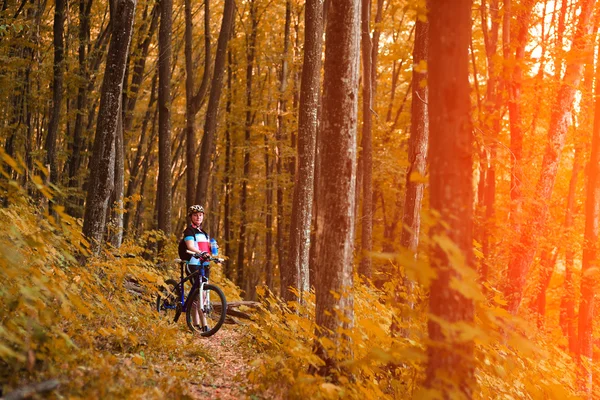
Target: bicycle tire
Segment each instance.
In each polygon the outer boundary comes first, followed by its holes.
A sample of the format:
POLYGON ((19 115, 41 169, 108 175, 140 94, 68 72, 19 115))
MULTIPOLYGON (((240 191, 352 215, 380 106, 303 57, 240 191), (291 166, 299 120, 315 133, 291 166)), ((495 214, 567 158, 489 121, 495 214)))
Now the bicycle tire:
POLYGON ((157 311, 162 315, 168 316, 170 320, 174 320, 174 316, 176 315, 177 311, 181 306, 179 302, 180 293, 179 288, 178 282, 173 279, 169 279, 165 281, 165 286, 161 287, 157 296, 156 304, 155 306, 157 311))
MULTIPOLYGON (((225 295, 219 287, 209 284, 204 284, 205 299, 208 298, 208 303, 202 308, 207 321, 208 330, 203 331, 201 326, 194 326, 193 321, 193 308, 191 305, 187 307, 186 314, 186 321, 188 326, 191 331, 199 333, 202 337, 208 337, 214 335, 221 327, 226 319, 227 305, 225 295)), ((199 297, 199 291, 197 288, 190 296, 191 300, 199 297)))

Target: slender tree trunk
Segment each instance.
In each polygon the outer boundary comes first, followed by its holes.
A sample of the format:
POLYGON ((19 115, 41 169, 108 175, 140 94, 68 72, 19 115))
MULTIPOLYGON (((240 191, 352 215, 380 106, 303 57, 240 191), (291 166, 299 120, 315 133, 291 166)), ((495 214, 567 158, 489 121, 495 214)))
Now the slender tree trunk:
POLYGON ((196 151, 195 124, 196 115, 200 107, 200 100, 203 99, 206 93, 210 67, 210 28, 209 24, 210 16, 210 0, 205 0, 205 62, 203 79, 200 88, 201 92, 194 94, 194 73, 193 50, 193 26, 191 0, 185 0, 185 49, 186 81, 185 85, 186 97, 186 166, 186 204, 190 205, 194 204, 196 187, 195 160, 197 157, 196 151))
POLYGON ((284 164, 283 150, 284 140, 286 135, 285 118, 284 116, 287 111, 287 103, 286 96, 288 76, 288 62, 290 42, 291 16, 291 0, 286 0, 286 8, 284 32, 284 47, 282 57, 282 62, 279 82, 280 82, 279 92, 276 139, 277 149, 276 169, 277 173, 277 234, 276 239, 278 262, 281 271, 286 265, 286 249, 284 245, 284 230, 287 231, 285 227, 284 210, 284 179, 282 179, 284 164))
MULTIPOLYGON (((274 163, 270 160, 269 153, 270 149, 268 135, 266 132, 264 138, 264 156, 265 166, 266 196, 265 225, 266 229, 265 236, 265 284, 269 291, 273 292, 273 264, 272 260, 273 238, 273 175, 272 177, 273 171, 272 164, 274 163)), ((269 122, 266 121, 265 125, 269 127, 269 122)))
POLYGON ((208 181, 211 171, 210 167, 216 144, 217 125, 218 111, 221 93, 227 53, 227 46, 232 29, 235 4, 233 0, 225 0, 222 23, 217 44, 217 48, 214 71, 206 114, 204 129, 204 133, 201 144, 201 150, 198 177, 198 181, 195 200, 196 204, 204 204, 206 200, 208 181))
MULTIPOLYGON (((224 213, 224 223, 225 255, 232 254, 231 247, 232 233, 231 226, 231 211, 233 184, 233 167, 234 153, 231 136, 231 126, 232 114, 231 110, 232 100, 232 83, 233 79, 232 62, 232 55, 230 50, 228 54, 227 81, 226 121, 225 142, 225 163, 224 182, 225 190, 224 213)), ((233 280, 233 274, 231 262, 225 263, 225 275, 229 280, 233 280)))
POLYGON ((45 146, 46 152, 46 163, 50 170, 50 181, 54 184, 58 184, 58 168, 56 155, 57 151, 57 141, 58 129, 60 121, 60 113, 62 102, 64 59, 64 38, 65 0, 55 0, 55 8, 53 34, 54 56, 52 90, 52 109, 45 146))
MULTIPOLYGON (((402 221, 402 228, 400 244, 411 252, 415 258, 417 257, 420 229, 420 214, 425 185, 422 179, 426 176, 428 145, 429 124, 428 107, 428 90, 426 85, 421 83, 427 79, 427 72, 420 67, 421 62, 426 62, 428 55, 429 29, 428 22, 423 21, 417 16, 413 61, 411 119, 411 130, 408 154, 410 163, 406 175, 406 191, 402 221)), ((414 283, 404 276, 403 280, 404 288, 408 297, 408 307, 413 307, 412 295, 414 283)), ((399 287, 396 300, 400 301, 399 287)), ((392 330, 396 330, 393 325, 392 330)))
POLYGON ((173 6, 172 0, 161 0, 160 7, 159 48, 158 75, 159 75, 158 90, 158 111, 159 165, 157 194, 158 218, 158 229, 163 231, 168 236, 171 232, 171 210, 172 204, 171 189, 172 183, 171 168, 171 57, 172 6, 173 6))
POLYGON ((310 0, 306 2, 305 19, 305 40, 298 117, 298 126, 297 173, 295 173, 290 236, 287 267, 281 269, 281 295, 286 301, 293 300, 293 295, 287 288, 291 286, 299 290, 300 294, 309 289, 310 277, 309 269, 310 261, 309 255, 311 244, 311 224, 313 213, 316 141, 318 126, 318 112, 320 88, 320 76, 323 40, 323 0, 310 0))
MULTIPOLYGON (((76 177, 79 171, 80 163, 80 155, 83 143, 83 137, 84 119, 87 106, 87 81, 88 77, 87 66, 87 54, 86 50, 90 37, 90 16, 92 0, 80 0, 79 5, 80 20, 79 31, 79 51, 78 55, 79 67, 79 77, 82 81, 78 88, 76 104, 76 116, 73 135, 73 141, 70 153, 68 167, 68 186, 72 188, 79 187, 79 181, 76 177)), ((81 216, 81 211, 76 205, 78 200, 72 196, 68 203, 67 211, 72 215, 77 216, 81 216)))
MULTIPOLYGON (((257 35, 258 21, 256 0, 252 0, 250 6, 250 14, 251 26, 246 51, 246 106, 244 132, 245 132, 244 143, 243 173, 242 192, 240 199, 240 212, 241 216, 237 263, 237 269, 238 273, 236 282, 239 287, 244 287, 248 278, 244 276, 245 272, 244 268, 247 222, 247 214, 248 182, 250 174, 250 149, 251 129, 253 124, 252 99, 252 84, 254 71, 256 37, 257 35)), ((245 293, 245 299, 250 294, 245 293)))
MULTIPOLYGON (((186 80, 185 84, 186 104, 186 124, 185 128, 186 132, 186 205, 190 206, 194 204, 195 192, 195 158, 196 160, 195 119, 196 115, 193 109, 194 81, 193 51, 192 50, 193 43, 192 32, 193 28, 191 0, 185 0, 185 58, 186 80)), ((205 4, 209 5, 209 0, 205 0, 205 4)))
POLYGON ((317 244, 316 285, 316 323, 322 330, 318 333, 332 340, 332 348, 326 349, 319 347, 316 352, 325 362, 318 372, 324 376, 339 367, 340 360, 352 359, 349 336, 340 333, 340 329, 351 330, 354 324, 353 300, 352 289, 353 285, 352 264, 354 243, 357 123, 359 65, 360 53, 360 0, 341 0, 328 4, 324 72, 322 129, 323 135, 320 140, 321 166, 318 184, 317 244))
POLYGON ((472 339, 459 339, 460 335, 446 336, 439 322, 472 324, 474 317, 473 301, 451 287, 451 280, 460 278, 441 245, 449 239, 456 245, 465 268, 472 268, 473 259, 472 246, 473 191, 472 184, 472 146, 473 140, 470 115, 469 66, 469 49, 471 26, 471 0, 461 0, 450 2, 443 0, 431 0, 428 17, 430 25, 429 35, 428 65, 430 136, 430 203, 432 210, 439 212, 439 221, 429 233, 434 244, 430 258, 437 275, 431 284, 429 304, 431 317, 428 322, 429 340, 425 388, 437 390, 442 398, 458 397, 472 399, 475 381, 474 346, 472 339))
POLYGON ((112 201, 109 205, 111 218, 111 228, 112 230, 110 238, 111 245, 116 248, 120 248, 123 238, 123 219, 124 215, 123 211, 124 181, 124 152, 123 129, 123 124, 122 113, 119 113, 119 118, 115 146, 115 156, 114 189, 112 195, 112 201))
MULTIPOLYGON (((535 0, 525 0, 524 4, 519 6, 514 13, 516 17, 517 29, 513 29, 517 36, 515 37, 510 36, 510 43, 504 43, 505 66, 508 70, 507 74, 510 78, 506 85, 508 92, 508 103, 510 126, 510 148, 512 161, 510 195, 511 193, 511 202, 510 219, 513 230, 518 233, 521 231, 522 211, 522 198, 521 187, 523 179, 522 159, 523 137, 523 120, 521 102, 521 92, 523 76, 523 65, 530 21, 535 0), (511 54, 514 48, 514 56, 511 54)), ((503 33, 504 41, 508 37, 504 30, 510 31, 510 25, 513 13, 511 6, 511 0, 505 0, 504 24, 503 33)))
POLYGON ((589 35, 591 28, 590 22, 595 0, 586 0, 582 4, 579 22, 574 38, 564 79, 557 94, 551 115, 548 137, 548 143, 543 159, 540 178, 537 184, 536 191, 538 199, 531 207, 519 240, 515 244, 510 255, 508 270, 508 280, 504 295, 508 300, 508 309, 512 314, 516 314, 520 305, 527 275, 537 249, 537 233, 543 230, 548 214, 548 203, 551 196, 555 181, 561 153, 564 146, 570 114, 577 87, 580 83, 584 67, 581 55, 589 46, 589 35))
MULTIPOLYGON (((569 348, 570 354, 576 354, 578 349, 577 340, 575 313, 574 309, 575 305, 575 289, 573 280, 574 262, 574 251, 572 246, 566 246, 565 251, 565 271, 564 292, 561 302, 561 326, 566 337, 568 337, 569 348)), ((574 222, 576 188, 579 171, 581 168, 581 146, 577 146, 575 151, 573 169, 569 188, 569 192, 565 220, 565 230, 567 237, 571 236, 574 222)))
POLYGON ((372 276, 372 262, 370 253, 373 246, 373 200, 372 177, 372 87, 372 46, 370 32, 370 16, 371 0, 362 0, 361 13, 361 40, 363 71, 362 75, 363 91, 362 103, 363 109, 362 143, 362 181, 363 187, 362 208, 361 253, 362 253, 359 271, 365 278, 370 279, 372 276))
POLYGON ((122 87, 126 64, 128 51, 131 40, 136 0, 115 0, 114 7, 111 13, 112 27, 113 31, 106 62, 106 68, 102 85, 100 105, 96 134, 91 162, 89 185, 84 217, 83 232, 91 242, 93 251, 98 254, 102 247, 106 218, 106 213, 114 179, 115 157, 115 144, 117 132, 118 115, 120 111, 122 96, 122 87))
MULTIPOLYGON (((586 190, 585 213, 585 224, 581 279, 581 295, 579 307, 578 325, 579 339, 579 355, 586 358, 591 365, 586 368, 582 363, 580 373, 583 382, 582 389, 586 391, 588 398, 592 399, 593 379, 592 371, 593 355, 593 334, 594 306, 597 282, 596 271, 600 268, 598 242, 600 235, 600 105, 598 87, 596 87, 594 122, 592 135, 592 146, 588 172, 588 178, 586 190)), ((569 75, 571 65, 567 65, 565 81, 569 75)), ((600 77, 600 73, 596 71, 596 83, 600 77)), ((595 1, 589 1, 589 5, 593 7, 595 1)), ((584 15, 585 6, 580 15, 584 15)))
POLYGON ((480 272, 480 278, 483 283, 488 279, 491 255, 490 237, 492 233, 495 218, 496 174, 497 143, 501 128, 501 117, 502 99, 499 93, 499 75, 496 57, 498 48, 499 30, 499 9, 498 0, 490 0, 490 9, 491 30, 487 30, 488 18, 484 0, 481 7, 482 23, 485 41, 488 71, 487 91, 484 106, 485 113, 484 120, 484 126, 490 137, 486 144, 488 149, 487 159, 482 169, 485 173, 485 177, 483 197, 480 201, 484 209, 484 215, 481 241, 483 256, 480 272))
MULTIPOLYGON (((134 159, 130 164, 129 178, 125 197, 131 199, 138 186, 138 178, 142 162, 146 159, 143 156, 145 147, 150 147, 152 142, 151 140, 147 140, 148 125, 152 119, 157 109, 154 105, 156 101, 157 83, 157 75, 156 70, 152 79, 150 97, 144 118, 142 123, 139 143, 137 147, 134 159)), ((129 225, 133 211, 133 203, 130 199, 126 205, 126 211, 124 217, 124 233, 127 234, 129 230, 129 225)))

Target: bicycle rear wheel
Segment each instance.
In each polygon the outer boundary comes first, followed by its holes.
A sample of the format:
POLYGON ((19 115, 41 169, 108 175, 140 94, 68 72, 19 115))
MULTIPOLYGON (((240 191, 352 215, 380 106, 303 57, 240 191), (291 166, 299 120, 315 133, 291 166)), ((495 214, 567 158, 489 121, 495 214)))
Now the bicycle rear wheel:
MULTIPOLYGON (((200 333, 201 336, 206 337, 212 336, 220 329, 226 318, 227 305, 225 296, 221 289, 216 286, 209 284, 205 284, 203 288, 203 303, 198 313, 200 318, 198 322, 201 322, 197 325, 194 320, 194 314, 197 308, 192 305, 186 308, 186 321, 190 330, 200 333), (202 314, 205 317, 206 325, 202 327, 202 314)), ((199 290, 196 288, 189 298, 194 299, 192 304, 200 304, 199 290)))
POLYGON ((182 308, 179 301, 180 294, 178 282, 172 279, 169 279, 165 281, 166 286, 161 287, 157 296, 156 305, 156 309, 161 315, 165 315, 169 320, 173 321, 178 309, 182 308))

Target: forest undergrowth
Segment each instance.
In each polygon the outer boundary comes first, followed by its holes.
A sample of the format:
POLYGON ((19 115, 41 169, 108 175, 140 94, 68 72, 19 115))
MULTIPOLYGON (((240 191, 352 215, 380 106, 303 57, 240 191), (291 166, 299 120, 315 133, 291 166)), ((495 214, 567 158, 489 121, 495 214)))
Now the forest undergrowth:
MULTIPOLYGON (((351 348, 346 354, 335 354, 341 367, 325 378, 316 373, 324 363, 313 351, 316 342, 326 350, 333 347, 325 336, 316 334, 313 293, 305 294, 303 302, 284 303, 262 290, 258 290, 260 305, 250 322, 236 328, 243 333, 222 341, 208 342, 189 333, 184 323, 173 324, 160 318, 153 308, 156 289, 168 277, 175 275, 176 266, 168 261, 175 252, 175 240, 160 257, 151 257, 147 250, 155 247, 157 236, 148 233, 135 242, 127 242, 117 251, 108 250, 100 257, 88 257, 88 247, 81 233, 81 224, 55 206, 52 215, 39 206, 40 200, 49 193, 39 180, 36 201, 17 185, 11 185, 10 203, 0 209, 0 338, 0 387, 4 396, 45 382, 52 389, 50 398, 196 398, 204 393, 191 383, 211 382, 215 354, 225 351, 238 353, 246 365, 235 367, 238 392, 234 396, 271 399, 436 398, 437 394, 422 389, 427 357, 427 314, 424 288, 430 276, 425 261, 416 263, 397 256, 385 262, 403 264, 411 278, 424 284, 415 294, 414 309, 398 301, 395 276, 381 285, 363 284, 356 277, 353 291, 355 320, 353 329, 335 332, 350 338, 351 348), (391 336, 390 329, 394 317, 399 329, 391 336), (131 291, 131 281, 140 289, 131 291)), ((523 332, 540 332, 529 328, 527 321, 514 319, 504 310, 502 296, 492 288, 486 297, 480 292, 472 274, 462 269, 462 280, 454 283, 457 290, 474 300, 477 319, 475 325, 453 324, 439 320, 447 336, 476 341, 476 387, 473 398, 557 399, 578 398, 576 368, 571 358, 562 350, 566 345, 559 334, 548 333, 526 336, 523 332)), ((224 290, 229 300, 239 299, 240 291, 215 268, 212 280, 224 290)), ((459 387, 460 383, 448 381, 448 385, 459 387)), ((219 382, 212 389, 225 387, 219 382)))

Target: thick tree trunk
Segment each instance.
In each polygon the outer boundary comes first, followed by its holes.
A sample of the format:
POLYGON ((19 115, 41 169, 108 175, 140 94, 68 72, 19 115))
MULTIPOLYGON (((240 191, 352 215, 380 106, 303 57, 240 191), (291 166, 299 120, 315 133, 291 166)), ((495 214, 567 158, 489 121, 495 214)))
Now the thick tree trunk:
POLYGON ((158 127, 159 149, 158 153, 159 163, 157 197, 158 219, 158 229, 169 235, 171 231, 171 209, 172 205, 171 188, 172 184, 171 167, 171 62, 172 0, 162 0, 160 4, 159 55, 158 68, 159 72, 158 93, 158 127))
POLYGON ((548 135, 548 143, 543 159, 540 178, 536 187, 537 201, 532 205, 520 236, 520 240, 515 243, 511 252, 509 261, 507 283, 505 295, 508 301, 508 310, 513 314, 517 314, 521 301, 525 282, 537 248, 537 233, 541 231, 545 225, 548 213, 548 205, 554 185, 561 154, 565 142, 568 124, 575 94, 582 77, 583 69, 582 55, 589 46, 589 35, 591 28, 590 22, 595 0, 587 0, 582 3, 582 8, 569 59, 564 79, 560 87, 552 110, 548 135))
POLYGON ((360 0, 341 0, 329 3, 327 17, 323 95, 322 136, 320 140, 321 166, 318 184, 317 244, 316 285, 316 324, 323 329, 319 334, 331 340, 332 348, 319 347, 316 352, 325 362, 319 372, 323 375, 328 375, 334 369, 338 368, 341 360, 352 359, 349 336, 340 334, 340 329, 349 330, 354 326, 353 293, 353 250, 354 246, 356 157, 359 65, 360 53, 360 0))
POLYGON ((320 94, 320 73, 322 61, 323 29, 323 0, 310 0, 306 2, 305 19, 305 40, 298 117, 298 133, 297 166, 298 170, 295 174, 290 236, 287 267, 281 269, 281 296, 286 300, 293 300, 294 296, 288 289, 289 285, 296 288, 302 296, 303 292, 309 289, 310 274, 309 269, 310 262, 309 255, 311 243, 311 224, 313 212, 315 161, 315 150, 318 125, 318 110, 320 94))
POLYGON ((83 228, 83 232, 91 242, 93 251, 97 253, 101 250, 106 220, 106 213, 114 179, 115 151, 115 144, 117 132, 118 115, 120 111, 122 96, 122 87, 126 64, 128 51, 131 39, 136 1, 132 0, 115 0, 115 8, 111 16, 113 33, 108 53, 102 89, 96 134, 91 162, 90 175, 83 228))
POLYGON ((453 267, 445 250, 440 246, 450 239, 457 247, 465 264, 462 268, 472 268, 473 259, 472 244, 473 193, 472 182, 472 152, 473 140, 470 116, 469 69, 469 49, 471 26, 471 0, 461 0, 450 2, 443 0, 431 0, 428 18, 430 25, 428 64, 430 135, 430 203, 432 210, 439 212, 439 221, 432 229, 430 233, 434 246, 430 258, 437 275, 431 284, 429 304, 432 317, 428 322, 429 339, 425 386, 430 389, 437 390, 442 398, 457 397, 472 398, 475 383, 474 346, 473 340, 446 336, 439 322, 471 324, 474 318, 473 301, 451 288, 451 280, 461 278, 453 267))
POLYGON ((227 46, 232 29, 235 4, 233 0, 225 0, 222 22, 217 44, 214 72, 212 80, 204 127, 204 133, 201 144, 201 150, 198 177, 198 183, 196 189, 195 200, 196 204, 204 204, 207 197, 208 180, 211 173, 211 168, 212 156, 215 150, 216 142, 218 111, 221 93, 227 53, 227 46))

